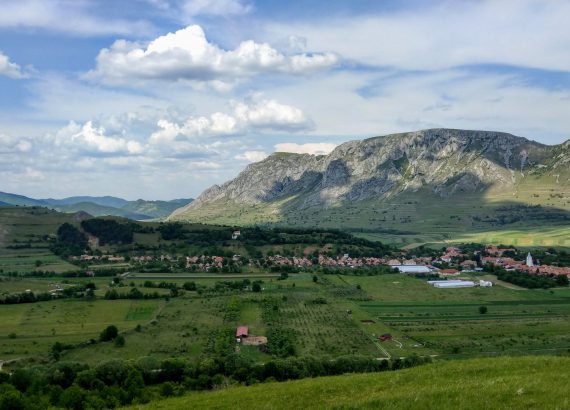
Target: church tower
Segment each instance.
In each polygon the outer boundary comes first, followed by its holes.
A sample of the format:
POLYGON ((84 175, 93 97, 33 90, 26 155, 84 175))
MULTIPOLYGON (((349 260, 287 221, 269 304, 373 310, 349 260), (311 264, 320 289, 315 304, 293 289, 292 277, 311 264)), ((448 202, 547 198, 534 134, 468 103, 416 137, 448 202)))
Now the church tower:
POLYGON ((533 259, 530 253, 530 251, 527 255, 526 260, 526 265, 530 267, 534 266, 533 259))

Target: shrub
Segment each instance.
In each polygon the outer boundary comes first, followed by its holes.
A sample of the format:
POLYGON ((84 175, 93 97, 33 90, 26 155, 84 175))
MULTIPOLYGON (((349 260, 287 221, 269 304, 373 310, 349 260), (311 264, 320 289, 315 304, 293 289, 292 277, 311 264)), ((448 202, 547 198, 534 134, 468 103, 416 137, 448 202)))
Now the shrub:
POLYGON ((106 341, 110 341, 116 338, 118 334, 118 330, 116 326, 112 325, 110 325, 100 333, 100 340, 104 342, 106 341))

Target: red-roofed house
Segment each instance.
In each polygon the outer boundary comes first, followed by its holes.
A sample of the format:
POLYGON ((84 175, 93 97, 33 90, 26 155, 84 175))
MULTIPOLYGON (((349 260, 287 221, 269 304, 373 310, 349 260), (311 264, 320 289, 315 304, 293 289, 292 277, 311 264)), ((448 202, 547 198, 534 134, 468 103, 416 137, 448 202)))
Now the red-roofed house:
POLYGON ((443 269, 439 271, 439 274, 443 276, 455 276, 460 274, 460 272, 458 270, 454 269, 443 269))

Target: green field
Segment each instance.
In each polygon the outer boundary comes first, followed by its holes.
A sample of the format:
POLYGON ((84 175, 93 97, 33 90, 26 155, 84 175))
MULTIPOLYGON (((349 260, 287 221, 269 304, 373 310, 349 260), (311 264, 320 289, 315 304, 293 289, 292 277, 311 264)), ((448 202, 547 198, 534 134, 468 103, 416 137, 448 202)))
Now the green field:
MULTIPOLYGON (((413 354, 436 357, 462 357, 553 353, 566 352, 570 347, 570 289, 538 290, 516 290, 498 285, 491 288, 439 289, 429 286, 425 281, 399 274, 371 276, 320 275, 316 284, 310 274, 297 274, 284 281, 269 277, 264 278, 263 291, 257 294, 250 291, 233 291, 229 293, 207 293, 187 292, 183 295, 169 300, 113 301, 98 299, 91 301, 59 300, 28 305, 0 306, 5 318, 1 326, 0 360, 46 357, 54 341, 70 343, 87 343, 64 353, 65 359, 93 363, 112 358, 136 358, 149 355, 166 358, 171 356, 197 358, 208 354, 221 329, 233 329, 240 324, 249 326, 251 334, 264 336, 271 327, 286 329, 295 334, 296 354, 331 357, 353 354, 382 358, 406 357, 413 354), (115 324, 126 338, 126 348, 120 349, 105 343, 87 344, 108 324, 115 324), (378 335, 391 332, 394 340, 379 342, 378 335), (489 308, 483 316, 478 310, 483 304, 489 308), (143 325, 140 331, 132 331, 139 324, 143 325), (16 334, 15 340, 7 336, 12 333, 16 334)), ((43 279, 13 279, 1 283, 12 290, 49 288, 51 281, 43 279)), ((192 279, 166 279, 180 284, 192 280, 205 289, 212 288, 220 278, 212 276, 192 279)), ((126 279, 119 292, 129 292, 131 283, 142 290, 145 279, 126 279)), ((108 287, 108 279, 96 277, 97 295, 102 296, 108 287)), ((271 357, 254 349, 243 351, 263 362, 271 357)), ((168 296, 167 289, 149 288, 163 295, 168 296)), ((247 279, 248 275, 235 275, 236 279, 247 279)), ((82 281, 76 278, 69 284, 82 281)))
POLYGON ((243 408, 262 409, 435 409, 565 409, 570 407, 570 399, 567 392, 567 386, 570 381, 570 359, 559 357, 537 357, 515 358, 504 357, 492 359, 474 359, 462 361, 440 362, 415 368, 386 373, 345 375, 288 382, 263 384, 255 386, 230 388, 213 392, 188 394, 184 396, 131 407, 135 409, 167 409, 171 410, 192 408, 209 409, 243 408))
POLYGON ((89 301, 62 300, 30 304, 6 305, 0 306, 2 319, 0 323, 0 360, 7 360, 28 358, 45 359, 55 341, 67 344, 87 343, 92 339, 98 339, 100 331, 110 324, 114 324, 123 331, 132 330, 138 324, 147 323, 155 312, 159 310, 160 302, 143 300, 139 301, 121 300, 112 301, 100 300, 89 301))

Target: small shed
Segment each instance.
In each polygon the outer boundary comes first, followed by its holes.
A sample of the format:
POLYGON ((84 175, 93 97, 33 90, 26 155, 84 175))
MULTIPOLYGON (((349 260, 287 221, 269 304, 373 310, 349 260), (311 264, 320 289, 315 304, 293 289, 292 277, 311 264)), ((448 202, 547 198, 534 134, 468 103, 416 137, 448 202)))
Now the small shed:
POLYGON ((236 331, 236 340, 238 343, 242 341, 240 340, 243 338, 247 338, 248 336, 248 327, 246 326, 239 326, 236 331))
POLYGON ((385 333, 379 337, 379 340, 382 342, 390 340, 392 340, 392 335, 389 333, 385 333))

